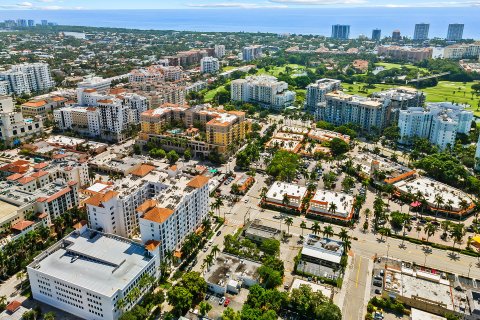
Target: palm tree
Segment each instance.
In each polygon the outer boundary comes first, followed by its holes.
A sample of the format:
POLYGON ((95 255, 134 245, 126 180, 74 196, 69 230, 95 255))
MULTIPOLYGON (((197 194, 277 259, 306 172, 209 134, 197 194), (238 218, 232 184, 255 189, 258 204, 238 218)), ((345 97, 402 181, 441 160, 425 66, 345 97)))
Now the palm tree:
POLYGON ((206 217, 202 220, 202 226, 207 233, 210 230, 211 226, 211 222, 210 218, 206 217))
POLYGON ((347 238, 344 242, 343 240, 343 244, 344 252, 348 252, 351 248, 351 242, 349 238, 347 238))
POLYGON ((283 196, 282 203, 284 206, 288 206, 290 204, 290 200, 287 193, 286 192, 283 196))
POLYGON ((442 230, 444 231, 443 234, 443 235, 445 238, 445 240, 447 236, 450 229, 451 224, 450 221, 444 220, 446 221, 442 221, 440 225, 442 230))
POLYGON ((223 201, 221 197, 216 197, 215 204, 216 209, 217 207, 218 215, 220 215, 220 208, 224 205, 223 201))
POLYGON ((329 207, 328 210, 330 212, 334 215, 335 215, 337 208, 338 208, 336 204, 332 202, 329 207))
POLYGON ((261 190, 260 197, 262 201, 262 202, 266 200, 266 196, 268 191, 268 188, 267 187, 263 187, 261 190))
POLYGON ((205 258, 204 262, 208 270, 213 264, 213 262, 214 258, 212 254, 210 254, 205 258))
POLYGON ((219 247, 217 246, 219 245, 213 245, 211 251, 211 255, 212 253, 213 257, 217 257, 216 256, 220 251, 219 247))
POLYGON ((339 235, 339 237, 344 243, 345 241, 350 239, 350 237, 347 230, 343 228, 341 228, 341 229, 338 235, 339 235))
POLYGON ((462 242, 464 234, 465 234, 464 227, 464 225, 460 223, 454 225, 451 231, 451 235, 453 239, 453 243, 454 243, 453 247, 455 247, 455 244, 460 243, 462 242))
POLYGON ((304 221, 303 220, 300 224, 300 228, 302 229, 302 239, 304 236, 304 229, 307 228, 306 222, 304 221))
POLYGON ((426 233, 427 237, 427 241, 429 241, 429 238, 435 234, 438 230, 438 225, 430 223, 427 223, 424 228, 424 232, 426 233))
POLYGON ((326 227, 325 225, 323 232, 322 230, 322 235, 323 233, 324 237, 329 238, 333 236, 334 235, 334 231, 332 227, 333 226, 328 225, 326 227))
POLYGON ((285 219, 285 223, 287 226, 287 233, 290 234, 289 232, 289 228, 293 223, 293 218, 291 217, 286 217, 285 219))
POLYGON ((438 214, 441 207, 444 203, 443 196, 442 198, 441 194, 437 194, 436 193, 434 202, 436 206, 436 212, 435 219, 437 219, 438 214))
POLYGON ((315 236, 316 235, 321 232, 321 227, 318 222, 314 222, 311 228, 311 229, 315 236))

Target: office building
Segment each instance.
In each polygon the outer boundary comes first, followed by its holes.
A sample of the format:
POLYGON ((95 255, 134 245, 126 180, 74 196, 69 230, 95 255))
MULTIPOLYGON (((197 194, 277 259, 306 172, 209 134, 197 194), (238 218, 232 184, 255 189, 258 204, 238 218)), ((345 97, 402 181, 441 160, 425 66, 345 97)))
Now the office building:
POLYGON ((381 39, 381 30, 379 29, 374 29, 372 32, 372 39, 371 37, 372 41, 374 41, 379 42, 381 39))
POLYGON ((260 58, 262 55, 263 47, 260 45, 251 45, 253 46, 248 46, 243 48, 242 53, 242 59, 247 62, 260 58))
POLYGON ((340 90, 341 86, 341 81, 333 79, 321 79, 307 86, 306 98, 305 105, 305 110, 310 113, 315 115, 318 119, 318 105, 325 102, 325 94, 333 91, 340 90))
POLYGON ((208 57, 204 57, 200 62, 200 69, 201 73, 213 74, 218 73, 218 72, 220 68, 220 64, 218 58, 208 57))
POLYGON ((48 20, 41 20, 41 25, 44 26, 48 26, 48 20))
POLYGON ((9 96, 0 96, 0 140, 4 141, 5 144, 9 146, 17 146, 22 142, 42 133, 43 129, 43 123, 41 117, 29 118, 24 118, 21 112, 15 112, 13 99, 9 96))
POLYGON ((21 27, 23 28, 27 27, 27 20, 25 19, 17 19, 17 27, 21 27))
POLYGON ((28 20, 27 23, 28 27, 34 27, 35 25, 35 21, 33 20, 28 20))
POLYGON ((428 40, 429 29, 430 25, 426 23, 419 23, 421 24, 416 24, 415 27, 413 40, 423 41, 424 40, 428 40))
POLYGON ((103 233, 87 228, 85 222, 75 225, 74 231, 39 255, 27 267, 29 281, 34 299, 82 318, 94 320, 117 320, 124 312, 133 308, 142 298, 150 287, 143 279, 149 277, 155 280, 159 277, 160 262, 158 248, 159 243, 153 241, 143 245, 129 239, 103 233))
POLYGON ((414 48, 395 46, 389 46, 387 47, 383 46, 379 46, 377 50, 378 56, 382 56, 390 58, 397 60, 403 60, 415 62, 419 62, 427 59, 431 59, 433 55, 433 48, 414 48))
POLYGON ((55 84, 51 76, 49 65, 46 63, 24 63, 26 64, 13 65, 10 70, 0 72, 0 82, 4 83, 0 87, 2 87, 6 85, 8 94, 14 93, 18 95, 35 93, 41 91, 47 91, 55 86, 55 84))
POLYGON ((323 120, 331 123, 335 125, 343 125, 349 123, 357 124, 362 130, 369 131, 374 127, 381 129, 386 126, 389 106, 388 101, 380 99, 370 98, 346 94, 340 91, 335 92, 326 93, 325 100, 326 98, 325 104, 321 105, 319 109, 318 116, 319 120, 323 120))
POLYGON ((397 29, 392 32, 392 41, 398 42, 399 41, 402 39, 400 30, 397 29))
POLYGON ((276 77, 264 75, 260 76, 249 76, 244 79, 239 79, 231 81, 231 100, 244 102, 257 103, 263 106, 279 110, 283 110, 284 108, 292 105, 295 100, 295 92, 288 90, 288 84, 282 81, 278 81, 276 77))
POLYGON ((403 144, 407 144, 411 143, 412 138, 417 137, 429 139, 431 143, 437 145, 442 151, 449 146, 454 146, 457 133, 468 134, 470 130, 473 119, 473 112, 465 110, 465 106, 456 105, 446 102, 442 103, 429 103, 425 108, 417 107, 399 111, 399 117, 398 126, 400 129, 400 138, 399 142, 403 144))
POLYGON ((331 38, 335 39, 344 40, 348 40, 349 38, 350 30, 350 26, 348 25, 342 25, 336 24, 338 25, 332 25, 332 29, 331 38))
POLYGON ((211 105, 200 105, 192 107, 184 105, 176 105, 166 104, 156 109, 152 109, 144 112, 141 116, 141 131, 140 138, 142 142, 150 141, 159 143, 168 150, 174 150, 182 152, 189 148, 194 156, 207 156, 214 150, 224 154, 231 153, 234 146, 245 139, 247 135, 251 130, 251 124, 246 118, 245 112, 237 111, 226 111, 212 108, 211 105), (174 128, 174 136, 182 139, 169 139, 173 134, 167 130, 175 121, 180 121, 186 129, 174 128), (204 135, 204 139, 199 138, 204 135))
POLYGON ((225 45, 215 45, 214 47, 215 57, 219 58, 220 59, 224 57, 225 55, 225 45))
POLYGON ((49 116, 54 110, 65 106, 65 102, 69 101, 66 98, 57 96, 48 97, 36 100, 32 100, 25 103, 21 105, 21 111, 24 117, 34 118, 38 116, 42 118, 43 121, 47 120, 49 116))
POLYGON ((446 40, 449 41, 458 41, 463 39, 464 24, 460 24, 456 23, 454 24, 449 24, 448 29, 446 40))
POLYGON ((455 44, 444 48, 444 59, 479 59, 480 55, 480 42, 473 42, 475 43, 463 44, 455 44))

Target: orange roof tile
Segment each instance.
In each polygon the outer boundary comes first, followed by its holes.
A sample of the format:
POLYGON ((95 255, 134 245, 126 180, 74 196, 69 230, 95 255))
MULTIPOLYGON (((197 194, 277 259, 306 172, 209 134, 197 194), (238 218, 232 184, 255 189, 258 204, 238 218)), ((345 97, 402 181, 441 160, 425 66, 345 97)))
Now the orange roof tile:
POLYGON ((52 97, 51 99, 56 102, 63 101, 67 101, 67 99, 63 97, 55 96, 56 97, 52 97))
POLYGON ((32 167, 36 170, 39 170, 44 168, 48 166, 48 163, 47 162, 43 162, 41 163, 36 164, 32 167))
POLYGON ((147 199, 146 201, 139 206, 136 210, 138 212, 145 212, 154 207, 158 204, 156 200, 151 199, 147 199))
POLYGON ((145 248, 150 251, 154 250, 154 249, 160 245, 160 242, 155 240, 148 240, 145 244, 145 248))
POLYGON ((47 217, 48 215, 45 213, 41 213, 36 216, 40 219, 43 219, 47 217))
POLYGON ((142 164, 140 167, 132 171, 131 174, 134 175, 141 177, 143 177, 145 176, 156 168, 157 167, 145 164, 142 164))
POLYGON ((412 170, 397 176, 393 178, 387 179, 384 180, 384 182, 388 184, 392 184, 394 183, 402 180, 416 174, 416 171, 414 170, 412 170))
POLYGON ((16 181, 19 183, 23 185, 24 185, 31 182, 35 180, 35 178, 33 177, 27 176, 29 177, 24 177, 16 181))
POLYGON ((11 229, 17 230, 18 231, 22 231, 34 224, 34 222, 26 220, 22 221, 21 221, 12 226, 11 229))
POLYGON ((23 104, 22 106, 29 107, 33 107, 38 108, 36 107, 41 107, 47 104, 47 102, 43 100, 39 100, 41 101, 31 101, 23 104))
POLYGON ((101 104, 109 104, 113 103, 113 100, 109 99, 106 99, 102 100, 98 100, 97 102, 101 104))
POLYGON ((153 222, 160 223, 160 224, 166 221, 174 212, 173 210, 166 208, 159 208, 157 207, 150 210, 143 215, 143 219, 145 219, 153 222))
POLYGON ((19 179, 23 177, 23 175, 18 173, 14 173, 16 174, 13 174, 7 177, 6 179, 9 181, 14 181, 19 179))
POLYGON ((109 201, 109 200, 118 195, 118 192, 114 191, 108 191, 104 194, 96 194, 89 198, 85 201, 85 204, 89 204, 93 206, 102 206, 102 203, 109 201))
POLYGON ((84 92, 88 93, 92 93, 98 91, 95 89, 85 89, 84 92))
POLYGON ((199 175, 195 177, 187 184, 187 186, 195 188, 200 188, 207 184, 209 180, 209 178, 202 175, 199 175))
POLYGON ((54 194, 47 198, 48 197, 42 197, 37 199, 37 202, 50 202, 58 198, 71 191, 72 189, 69 187, 67 187, 63 189, 54 194))
POLYGON ((18 301, 15 300, 11 302, 6 306, 6 310, 11 313, 13 313, 19 309, 22 304, 18 301))
POLYGON ((30 175, 32 176, 30 177, 39 178, 43 176, 48 175, 48 172, 46 171, 38 171, 36 172, 30 175))

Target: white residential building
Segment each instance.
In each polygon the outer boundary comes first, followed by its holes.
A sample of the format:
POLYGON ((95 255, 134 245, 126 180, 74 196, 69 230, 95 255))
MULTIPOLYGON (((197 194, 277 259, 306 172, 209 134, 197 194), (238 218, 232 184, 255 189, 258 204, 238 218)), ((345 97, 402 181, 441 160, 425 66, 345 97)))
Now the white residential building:
POLYGON ((29 94, 40 91, 46 91, 55 86, 55 82, 52 79, 49 66, 47 63, 24 63, 26 64, 13 65, 11 69, 0 73, 0 81, 2 81, 1 87, 1 91, 5 91, 5 87, 7 87, 7 94, 14 93, 19 95, 24 94, 29 94))
POLYGON ((15 112, 13 99, 9 96, 0 96, 0 140, 4 141, 8 145, 17 145, 21 142, 35 135, 41 134, 43 130, 43 123, 41 117, 31 118, 24 118, 21 112, 15 112))
POLYGON ((269 204, 276 205, 285 206, 293 208, 298 210, 302 204, 302 200, 306 195, 307 191, 306 187, 288 183, 277 181, 272 184, 265 197, 265 202, 269 204))
POLYGON ((220 59, 224 57, 225 55, 225 45, 215 45, 214 50, 215 54, 215 58, 216 57, 220 59))
POLYGON ((184 176, 173 176, 165 171, 161 171, 150 165, 142 165, 121 180, 116 182, 116 186, 100 183, 96 183, 85 191, 93 195, 85 201, 90 224, 92 228, 128 237, 134 236, 139 229, 143 241, 154 240, 161 241, 161 249, 162 257, 166 250, 173 250, 183 239, 189 233, 196 230, 207 213, 209 208, 208 179, 201 176, 191 179, 184 176))
POLYGON ((140 83, 151 82, 155 83, 167 81, 178 81, 182 79, 183 75, 183 69, 178 66, 153 65, 148 67, 139 69, 132 70, 129 74, 129 83, 140 83))
POLYGON ((201 59, 200 64, 200 69, 202 73, 214 74, 218 72, 220 68, 220 64, 218 58, 209 57, 205 57, 201 59))
POLYGON ((247 62, 260 58, 262 55, 263 47, 260 45, 251 45, 253 46, 248 46, 243 48, 242 53, 242 59, 247 62))
POLYGON ((381 129, 386 127, 389 104, 387 100, 364 97, 346 94, 340 91, 327 93, 325 96, 325 104, 320 105, 317 119, 326 121, 338 126, 350 123, 356 124, 357 125, 364 130, 369 131, 373 128, 381 129))
POLYGON ((467 58, 474 59, 478 59, 480 55, 480 42, 474 42, 476 43, 464 44, 455 44, 444 48, 444 55, 443 55, 445 59, 462 59, 467 58))
POLYGON ((295 92, 288 90, 288 84, 282 81, 278 81, 275 77, 263 75, 261 76, 250 76, 244 79, 239 79, 231 81, 231 99, 234 101, 251 102, 276 109, 282 109, 292 105, 295 100, 295 92))
POLYGON ((82 223, 75 226, 76 230, 71 233, 35 258, 31 264, 27 266, 28 277, 34 299, 85 319, 96 320, 115 320, 138 303, 149 288, 142 279, 149 276, 156 280, 159 276, 160 261, 157 242, 151 242, 145 245, 139 244, 131 240, 113 235, 106 234, 86 228, 82 223), (121 300, 126 303, 121 306, 121 300))
POLYGON ((170 186, 159 194, 155 199, 146 200, 137 210, 140 216, 139 220, 141 236, 143 242, 154 240, 160 242, 160 256, 165 257, 166 252, 173 252, 183 241, 188 234, 196 230, 201 224, 203 219, 208 216, 209 204, 209 191, 208 178, 203 176, 197 176, 192 179, 182 177, 176 180, 174 186, 170 186))
POLYGON ((445 103, 429 103, 426 108, 410 108, 400 111, 399 116, 398 124, 400 131, 400 143, 406 144, 410 143, 413 137, 427 138, 441 149, 445 149, 447 145, 454 146, 457 133, 468 134, 470 130, 473 119, 473 112, 465 110, 464 106, 451 104, 453 103, 443 102, 445 103))
POLYGON ((324 103, 325 101, 325 94, 333 91, 340 90, 341 86, 341 81, 333 79, 321 79, 307 86, 305 106, 306 111, 316 115, 316 118, 318 118, 317 111, 319 104, 324 103))

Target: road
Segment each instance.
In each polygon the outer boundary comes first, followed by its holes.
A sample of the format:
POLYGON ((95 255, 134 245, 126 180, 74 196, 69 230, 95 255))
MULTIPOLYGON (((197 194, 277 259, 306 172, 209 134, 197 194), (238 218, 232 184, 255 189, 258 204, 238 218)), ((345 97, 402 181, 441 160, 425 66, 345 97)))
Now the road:
POLYGON ((345 320, 358 320, 363 319, 363 315, 366 310, 365 306, 368 302, 368 296, 369 290, 367 290, 370 284, 371 272, 373 265, 373 260, 358 254, 354 254, 350 266, 349 264, 350 271, 348 274, 348 279, 344 277, 344 283, 343 288, 346 292, 342 313, 345 320))

